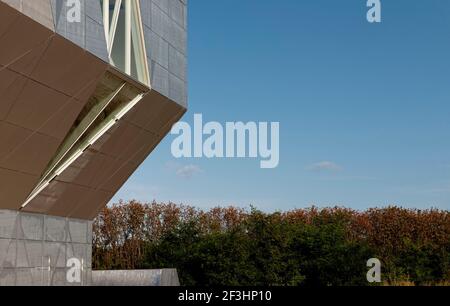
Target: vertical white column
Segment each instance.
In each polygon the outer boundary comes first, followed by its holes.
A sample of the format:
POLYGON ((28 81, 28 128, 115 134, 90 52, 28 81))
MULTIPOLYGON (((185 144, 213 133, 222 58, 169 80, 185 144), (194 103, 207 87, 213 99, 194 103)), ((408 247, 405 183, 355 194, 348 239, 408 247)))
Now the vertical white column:
POLYGON ((109 23, 110 15, 109 17, 110 12, 109 5, 110 5, 109 0, 103 0, 103 20, 105 35, 106 42, 107 44, 107 49, 110 56, 110 49, 109 42, 110 38, 109 34, 110 28, 110 21, 109 23))
POLYGON ((132 10, 131 1, 133 0, 125 0, 125 71, 129 76, 131 73, 131 26, 132 10))

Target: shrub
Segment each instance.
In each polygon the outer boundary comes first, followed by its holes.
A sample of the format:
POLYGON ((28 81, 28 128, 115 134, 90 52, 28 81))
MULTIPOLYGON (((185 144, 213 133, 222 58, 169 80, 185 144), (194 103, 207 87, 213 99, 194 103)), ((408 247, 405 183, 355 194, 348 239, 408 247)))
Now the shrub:
POLYGON ((391 207, 360 212, 343 208, 312 208, 279 213, 267 214, 254 209, 250 211, 234 208, 216 208, 206 212, 186 206, 171 204, 143 204, 133 201, 127 204, 122 202, 105 209, 94 222, 93 253, 93 267, 99 269, 177 268, 183 285, 286 285, 293 286, 366 285, 367 259, 375 257, 382 261, 382 279, 388 283, 410 283, 417 284, 444 283, 450 281, 450 215, 448 211, 430 210, 423 211, 391 207))

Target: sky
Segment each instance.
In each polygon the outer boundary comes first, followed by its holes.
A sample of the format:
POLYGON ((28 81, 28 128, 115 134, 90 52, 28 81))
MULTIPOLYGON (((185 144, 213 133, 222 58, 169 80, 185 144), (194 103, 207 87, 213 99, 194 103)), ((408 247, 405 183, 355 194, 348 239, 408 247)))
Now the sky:
POLYGON ((321 207, 340 205, 360 210, 396 204, 405 207, 450 209, 450 0, 382 0, 382 23, 368 23, 366 0, 223 0, 191 0, 189 4, 189 110, 182 120, 192 125, 194 114, 203 114, 203 121, 232 122, 280 122, 280 163, 276 169, 260 169, 258 159, 175 159, 171 153, 171 143, 177 137, 169 134, 111 201, 136 199, 141 201, 176 202, 207 209, 212 207, 233 205, 247 208, 251 205, 265 211, 287 210, 315 205, 321 207))

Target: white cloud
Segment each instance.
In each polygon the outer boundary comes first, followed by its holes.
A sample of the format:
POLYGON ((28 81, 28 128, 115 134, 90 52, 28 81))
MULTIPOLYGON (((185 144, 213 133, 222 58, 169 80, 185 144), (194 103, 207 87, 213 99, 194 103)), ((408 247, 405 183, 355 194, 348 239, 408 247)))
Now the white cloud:
POLYGON ((189 179, 193 177, 195 175, 203 172, 203 171, 198 165, 192 164, 184 165, 181 163, 177 161, 169 161, 165 163, 165 169, 171 173, 175 173, 177 176, 185 179, 189 179))
POLYGON ((199 173, 203 172, 203 171, 200 167, 196 165, 190 164, 191 165, 187 165, 179 167, 176 171, 176 175, 182 178, 189 179, 193 177, 195 175, 199 173))
POLYGON ((320 171, 337 172, 343 170, 343 168, 339 165, 333 162, 329 161, 322 161, 313 164, 308 167, 308 170, 316 171, 320 171))

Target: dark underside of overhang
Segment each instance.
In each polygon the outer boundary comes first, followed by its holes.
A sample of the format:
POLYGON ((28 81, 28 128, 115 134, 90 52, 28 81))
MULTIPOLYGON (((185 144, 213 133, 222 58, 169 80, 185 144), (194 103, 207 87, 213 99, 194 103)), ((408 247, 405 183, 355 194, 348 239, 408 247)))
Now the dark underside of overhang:
POLYGON ((9 209, 83 219, 93 219, 159 143, 187 110, 163 95, 136 82, 93 55, 28 17, 0 2, 0 209, 9 209), (109 129, 88 146, 83 143, 110 113, 132 101, 133 95, 143 95, 141 99, 109 129), (89 126, 77 138, 80 127, 93 112, 97 115, 89 126), (70 162, 66 162, 76 148, 82 148, 78 157, 70 162), (105 103, 105 107, 96 114, 95 110, 99 103, 105 103))

